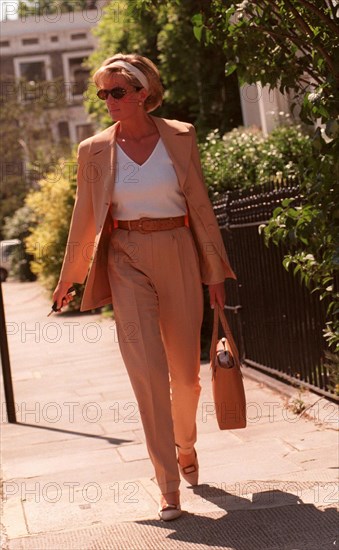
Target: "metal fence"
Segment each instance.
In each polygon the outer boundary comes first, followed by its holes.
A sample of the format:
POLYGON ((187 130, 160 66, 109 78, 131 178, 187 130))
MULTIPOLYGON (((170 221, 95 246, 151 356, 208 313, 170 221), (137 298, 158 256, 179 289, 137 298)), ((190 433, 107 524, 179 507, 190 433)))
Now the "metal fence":
POLYGON ((228 315, 234 331, 244 363, 290 382, 300 382, 321 394, 333 397, 333 389, 327 369, 324 365, 326 342, 323 336, 325 321, 326 304, 320 300, 318 294, 310 292, 291 271, 286 271, 282 264, 284 250, 272 244, 268 247, 264 244, 263 236, 259 234, 258 226, 270 218, 275 207, 281 204, 283 198, 289 197, 300 203, 302 199, 300 195, 299 186, 294 184, 276 186, 272 184, 258 189, 227 192, 214 202, 214 207, 231 263, 238 277, 237 282, 227 281, 227 302, 235 315, 228 315))

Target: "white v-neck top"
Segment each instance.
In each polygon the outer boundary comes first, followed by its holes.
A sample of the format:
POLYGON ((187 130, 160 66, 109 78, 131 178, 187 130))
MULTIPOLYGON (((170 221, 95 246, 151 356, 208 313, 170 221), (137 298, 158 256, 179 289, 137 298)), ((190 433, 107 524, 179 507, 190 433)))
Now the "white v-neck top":
POLYGON ((181 216, 187 214, 187 205, 183 194, 180 188, 174 166, 160 137, 151 154, 142 165, 136 164, 117 143, 116 150, 117 158, 115 182, 111 212, 114 218, 120 220, 132 220, 144 217, 151 217, 156 218, 181 216))

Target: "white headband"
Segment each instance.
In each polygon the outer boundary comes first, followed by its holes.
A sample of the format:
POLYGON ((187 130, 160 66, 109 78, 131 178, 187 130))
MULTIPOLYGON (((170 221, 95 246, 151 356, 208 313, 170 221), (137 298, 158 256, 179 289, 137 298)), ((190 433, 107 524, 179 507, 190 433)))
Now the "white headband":
POLYGON ((121 60, 117 60, 108 65, 102 67, 102 71, 108 68, 112 68, 119 67, 124 68, 129 72, 135 76, 146 90, 150 89, 149 88, 149 84, 147 79, 143 72, 133 65, 125 61, 121 60))

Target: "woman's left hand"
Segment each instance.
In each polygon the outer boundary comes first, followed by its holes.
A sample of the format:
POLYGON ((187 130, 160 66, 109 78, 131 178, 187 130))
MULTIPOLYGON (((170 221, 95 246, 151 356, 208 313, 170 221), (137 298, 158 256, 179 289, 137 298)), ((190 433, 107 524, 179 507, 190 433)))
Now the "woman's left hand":
POLYGON ((210 306, 214 309, 216 302, 223 310, 225 303, 225 291, 224 282, 223 282, 215 284, 209 285, 208 284, 210 299, 210 306))

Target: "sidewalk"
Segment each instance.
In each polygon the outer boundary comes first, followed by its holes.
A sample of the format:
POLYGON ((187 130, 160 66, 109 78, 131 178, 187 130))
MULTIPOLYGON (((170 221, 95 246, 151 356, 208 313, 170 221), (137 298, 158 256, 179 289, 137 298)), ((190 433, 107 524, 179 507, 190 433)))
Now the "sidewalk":
POLYGON ((2 517, 3 549, 94 550, 202 549, 257 550, 334 550, 339 547, 337 503, 338 499, 338 436, 337 427, 338 411, 334 403, 321 399, 322 415, 318 403, 309 410, 309 417, 299 417, 286 407, 287 397, 266 385, 252 369, 243 368, 248 404, 248 427, 241 431, 219 432, 213 412, 209 365, 201 364, 202 391, 198 414, 198 438, 197 449, 200 465, 200 485, 193 489, 181 484, 183 516, 176 521, 164 523, 157 519, 158 490, 148 456, 137 406, 119 351, 114 322, 96 315, 62 313, 46 318, 51 305, 38 283, 19 283, 8 281, 3 286, 10 354, 18 424, 7 424, 4 398, 2 394, 2 470, 4 500, 2 517))

